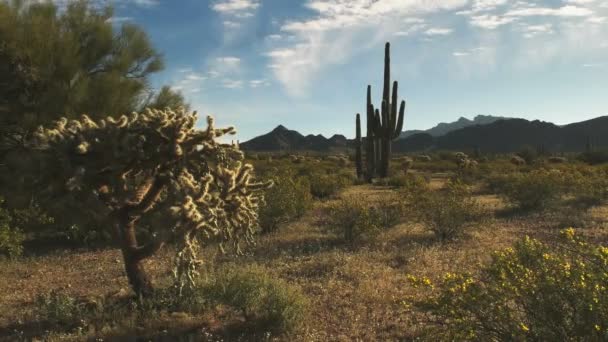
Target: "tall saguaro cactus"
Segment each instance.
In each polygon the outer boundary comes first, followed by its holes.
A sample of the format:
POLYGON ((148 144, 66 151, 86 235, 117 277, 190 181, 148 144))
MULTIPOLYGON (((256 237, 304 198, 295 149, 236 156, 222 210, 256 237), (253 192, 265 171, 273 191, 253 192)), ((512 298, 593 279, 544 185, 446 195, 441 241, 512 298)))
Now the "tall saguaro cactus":
POLYGON ((381 177, 386 177, 388 176, 392 145, 392 141, 398 138, 403 128, 405 108, 405 101, 401 101, 399 111, 397 107, 398 99, 398 83, 396 80, 393 84, 391 97, 390 58, 390 43, 387 42, 385 48, 384 77, 382 102, 380 108, 375 108, 371 101, 371 86, 368 84, 367 93, 367 127, 366 148, 367 180, 370 181, 376 174, 381 177))
POLYGON ((363 174, 362 155, 361 127, 360 116, 360 115, 359 112, 356 116, 356 136, 355 141, 356 155, 355 157, 357 178, 361 178, 363 174))
POLYGON ((392 98, 390 97, 391 93, 390 82, 390 43, 386 43, 385 50, 384 83, 383 96, 381 110, 381 121, 378 129, 381 142, 381 155, 379 169, 379 174, 382 178, 388 176, 389 165, 391 154, 391 149, 392 141, 398 138, 401 133, 403 127, 405 107, 405 101, 401 101, 399 111, 397 111, 398 93, 398 81, 393 82, 392 94, 392 98))

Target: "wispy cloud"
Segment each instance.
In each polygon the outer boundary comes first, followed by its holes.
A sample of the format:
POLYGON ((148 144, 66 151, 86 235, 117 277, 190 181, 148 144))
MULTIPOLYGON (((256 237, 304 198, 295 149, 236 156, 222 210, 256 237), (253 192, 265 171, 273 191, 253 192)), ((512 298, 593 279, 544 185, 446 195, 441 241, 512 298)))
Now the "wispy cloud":
POLYGON ((222 85, 224 88, 231 89, 238 89, 242 88, 244 83, 242 80, 225 79, 222 81, 222 85))
POLYGON ((243 13, 251 13, 251 11, 256 10, 260 5, 257 1, 249 0, 224 0, 222 1, 218 1, 211 5, 211 7, 214 11, 219 12, 224 14, 243 15, 243 13))
POLYGON ((278 40, 268 45, 269 50, 264 53, 269 59, 268 66, 276 78, 291 95, 300 96, 306 94, 316 76, 330 65, 347 63, 352 56, 365 49, 376 47, 392 37, 407 40, 415 39, 428 42, 433 50, 442 48, 470 72, 475 72, 475 63, 480 65, 479 70, 492 71, 498 59, 514 67, 541 65, 552 58, 566 59, 584 55, 591 50, 600 48, 608 32, 608 2, 597 0, 453 0, 431 1, 409 0, 307 0, 304 6, 313 11, 314 15, 284 22, 276 34, 294 38, 289 40, 278 40), (459 42, 487 45, 483 51, 453 46, 459 42), (451 35, 449 40, 436 38, 451 35), (463 20, 470 25, 461 26, 463 20))
POLYGON ((427 35, 430 36, 441 36, 450 35, 453 31, 453 29, 449 28, 431 28, 425 31, 426 36, 427 35))
POLYGON ((307 0, 305 6, 316 14, 307 18, 287 21, 280 26, 281 33, 292 35, 294 39, 281 46, 276 46, 266 53, 270 60, 269 66, 277 79, 291 95, 301 96, 306 94, 312 81, 321 70, 330 65, 346 62, 357 51, 373 47, 392 36, 406 36, 426 29, 422 16, 447 10, 458 9, 466 5, 469 0, 422 1, 418 0, 307 0))
POLYGON ((241 27, 242 21, 253 17, 256 10, 260 7, 260 3, 256 0, 222 0, 214 2, 211 6, 211 9, 224 17, 223 24, 226 29, 235 30, 241 27))

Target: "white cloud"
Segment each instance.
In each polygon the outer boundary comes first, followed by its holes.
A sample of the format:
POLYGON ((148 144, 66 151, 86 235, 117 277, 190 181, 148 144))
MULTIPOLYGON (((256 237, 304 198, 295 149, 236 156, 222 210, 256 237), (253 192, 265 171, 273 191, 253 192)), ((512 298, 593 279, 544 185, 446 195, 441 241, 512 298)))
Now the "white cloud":
POLYGON ((541 24, 537 25, 522 25, 522 30, 524 33, 524 37, 527 38, 532 38, 538 36, 536 35, 545 34, 550 34, 554 33, 553 26, 552 24, 541 24))
POLYGON ((230 20, 224 20, 223 23, 224 27, 229 28, 233 28, 231 29, 238 28, 242 25, 239 22, 230 20))
POLYGON ((582 65, 585 68, 603 68, 607 65, 603 63, 587 63, 582 65))
POLYGON ((139 6, 146 7, 151 7, 156 6, 160 3, 159 0, 130 0, 130 1, 139 6))
POLYGON ((257 79, 255 80, 250 80, 249 82, 249 86, 252 88, 257 88, 265 86, 267 86, 270 84, 268 80, 266 79, 257 79))
POLYGON ((216 58, 216 62, 221 65, 227 68, 232 69, 237 68, 240 64, 241 61, 240 58, 231 56, 226 56, 228 57, 220 57, 216 58))
POLYGON ((124 17, 119 16, 115 16, 108 19, 107 22, 116 23, 120 23, 129 21, 133 21, 133 17, 124 16, 124 17))
POLYGON ((501 26, 511 23, 517 19, 515 18, 505 17, 494 15, 489 15, 486 14, 482 15, 478 15, 471 17, 470 21, 470 25, 485 29, 493 30, 501 26))
POLYGON ((210 6, 212 10, 220 14, 224 20, 222 21, 223 25, 227 32, 228 36, 228 41, 230 36, 236 32, 241 28, 243 21, 248 19, 254 17, 254 13, 260 5, 258 0, 218 0, 210 6))
POLYGON ((258 8, 260 4, 255 1, 251 0, 223 0, 215 3, 210 7, 215 11, 224 14, 238 14, 247 13, 258 8))
POLYGON ((430 36, 439 36, 450 35, 453 31, 453 29, 447 28, 431 28, 425 31, 426 36, 427 35, 430 36))
POLYGON ((528 7, 513 9, 507 12, 505 16, 518 17, 541 16, 571 17, 584 17, 592 15, 593 11, 588 8, 570 5, 567 5, 562 7, 557 8, 539 7, 528 7))
POLYGON ((230 89, 239 89, 243 87, 243 81, 241 80, 224 79, 222 82, 222 86, 225 88, 230 89))

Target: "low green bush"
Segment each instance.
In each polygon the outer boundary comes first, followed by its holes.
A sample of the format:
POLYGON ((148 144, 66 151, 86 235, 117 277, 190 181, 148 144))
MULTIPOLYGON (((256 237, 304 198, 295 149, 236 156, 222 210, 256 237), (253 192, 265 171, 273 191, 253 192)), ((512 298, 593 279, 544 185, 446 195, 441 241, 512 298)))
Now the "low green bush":
POLYGON ((201 287, 201 291, 212 302, 227 305, 241 311, 248 320, 253 320, 260 329, 266 329, 270 331, 289 332, 296 331, 305 324, 309 306, 308 300, 299 288, 271 275, 269 270, 257 266, 238 267, 234 266, 223 268, 215 272, 213 279, 201 287))
POLYGON ((336 174, 313 174, 309 177, 311 194, 316 198, 321 199, 325 199, 336 196, 340 190, 344 188, 349 185, 353 184, 354 179, 351 175, 343 173, 338 173, 336 174))
POLYGON ((442 190, 438 191, 419 191, 411 193, 408 201, 414 213, 414 218, 425 226, 435 234, 438 239, 442 240, 446 240, 454 238, 462 234, 467 227, 478 221, 481 216, 481 208, 479 204, 472 196, 468 187, 457 180, 450 180, 442 190))
POLYGON ((377 180, 376 185, 393 187, 394 188, 401 188, 411 186, 412 182, 417 182, 419 177, 415 175, 411 174, 400 173, 394 175, 387 178, 377 180))
POLYGON ((53 290, 46 294, 38 295, 35 301, 35 312, 39 320, 48 322, 54 325, 68 326, 72 327, 76 325, 86 318, 84 307, 76 298, 59 291, 53 290))
POLYGON ((10 212, 2 207, 3 199, 0 197, 0 254, 2 254, 12 258, 21 255, 23 248, 24 235, 20 228, 14 225, 14 220, 10 212))
POLYGON ((541 169, 531 171, 527 173, 516 173, 503 177, 499 183, 495 185, 498 194, 511 204, 522 210, 536 210, 549 209, 555 207, 566 192, 564 173, 558 170, 548 170, 541 169))
POLYGON ((577 170, 571 170, 565 178, 565 185, 567 193, 571 196, 573 204, 577 207, 587 209, 593 206, 598 205, 604 202, 608 199, 608 169, 588 168, 587 169, 577 170))
POLYGON ((416 302, 417 306, 428 312, 434 319, 427 336, 428 340, 511 341, 604 341, 608 339, 608 247, 590 244, 579 238, 571 228, 563 231, 563 241, 549 245, 527 237, 508 249, 494 253, 491 264, 484 268, 479 276, 448 273, 436 285, 429 278, 410 276, 410 280, 414 286, 428 289, 429 293, 416 302))
POLYGON ((367 202, 359 198, 351 197, 347 197, 336 202, 329 207, 326 224, 332 230, 341 235, 346 242, 351 243, 357 242, 374 236, 378 234, 386 224, 382 222, 382 218, 379 214, 379 210, 375 208, 367 202))
POLYGON ((261 205, 259 212, 259 221, 262 232, 265 233, 276 231, 280 225, 289 222, 298 218, 305 214, 307 210, 311 208, 312 204, 311 188, 308 179, 301 177, 296 177, 293 173, 287 172, 283 172, 272 177, 275 183, 274 186, 267 190, 265 196, 265 203, 261 205))

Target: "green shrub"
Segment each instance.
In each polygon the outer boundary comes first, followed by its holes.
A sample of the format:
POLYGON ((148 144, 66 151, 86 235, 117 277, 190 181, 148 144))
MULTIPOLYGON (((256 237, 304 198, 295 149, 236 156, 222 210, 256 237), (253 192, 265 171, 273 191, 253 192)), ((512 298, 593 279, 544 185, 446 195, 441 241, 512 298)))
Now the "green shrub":
POLYGON ((14 220, 9 211, 1 207, 3 201, 0 197, 0 253, 12 258, 21 255, 23 249, 22 244, 24 240, 24 235, 20 228, 14 226, 14 220))
POLYGON ((57 325, 72 326, 78 323, 82 319, 84 318, 84 311, 82 305, 78 302, 76 298, 55 290, 53 290, 46 294, 38 295, 35 301, 35 311, 39 320, 47 321, 52 324, 57 325))
POLYGON ((329 208, 327 222, 326 222, 330 229, 343 236, 344 240, 349 243, 357 242, 374 236, 379 233, 384 224, 378 210, 368 203, 359 198, 351 197, 347 197, 333 204, 329 208))
POLYGON ((563 232, 564 239, 562 243, 548 245, 527 237, 512 247, 494 254, 490 265, 483 269, 477 278, 467 274, 448 274, 436 285, 428 279, 409 276, 414 286, 428 287, 430 293, 417 304, 433 316, 437 325, 432 327, 429 333, 430 340, 521 341, 604 341, 608 339, 608 248, 589 244, 577 237, 571 228, 563 232))
POLYGON ((394 201, 396 202, 384 203, 378 203, 371 207, 372 212, 372 216, 376 218, 379 225, 382 228, 388 229, 402 222, 404 205, 401 201, 394 201))
POLYGON ((409 186, 413 182, 419 177, 412 174, 399 173, 401 174, 396 174, 390 177, 382 179, 378 179, 376 185, 393 187, 394 188, 400 188, 409 186))
POLYGON ((312 199, 309 181, 305 178, 300 177, 296 177, 291 173, 287 172, 283 172, 273 177, 275 183, 274 186, 267 190, 265 196, 265 203, 260 207, 259 214, 259 221, 262 232, 266 233, 276 231, 279 225, 292 221, 302 216, 312 205, 312 199))
POLYGON ((506 176, 497 190, 499 194, 508 202, 523 210, 535 210, 551 208, 558 204, 565 192, 565 181, 564 174, 557 170, 542 170, 534 170, 528 173, 519 173, 506 176))
POLYGON ((587 168, 589 169, 577 170, 571 170, 565 178, 565 185, 567 193, 572 197, 575 206, 585 209, 603 203, 608 197, 608 172, 604 169, 587 168))
POLYGON ((297 330, 302 327, 305 323, 309 305, 308 300, 299 288, 272 276, 269 270, 256 266, 249 266, 245 267, 226 267, 215 272, 215 277, 200 289, 212 302, 228 305, 242 312, 248 320, 254 320, 261 328, 283 332, 289 332, 297 330))
POLYGON ((578 156, 578 159, 586 163, 593 165, 599 164, 608 163, 608 151, 606 150, 602 150, 600 151, 593 151, 582 153, 578 156))
POLYGON ((430 230, 441 240, 445 240, 455 238, 464 232, 464 229, 479 219, 481 214, 481 209, 479 204, 472 196, 467 186, 457 181, 448 181, 444 189, 440 191, 420 191, 412 193, 409 199, 410 207, 413 209, 415 218, 430 230))
POLYGON ((311 193, 315 198, 324 199, 336 196, 339 191, 347 186, 352 184, 354 181, 350 175, 337 173, 339 174, 314 174, 310 176, 310 187, 311 193))

